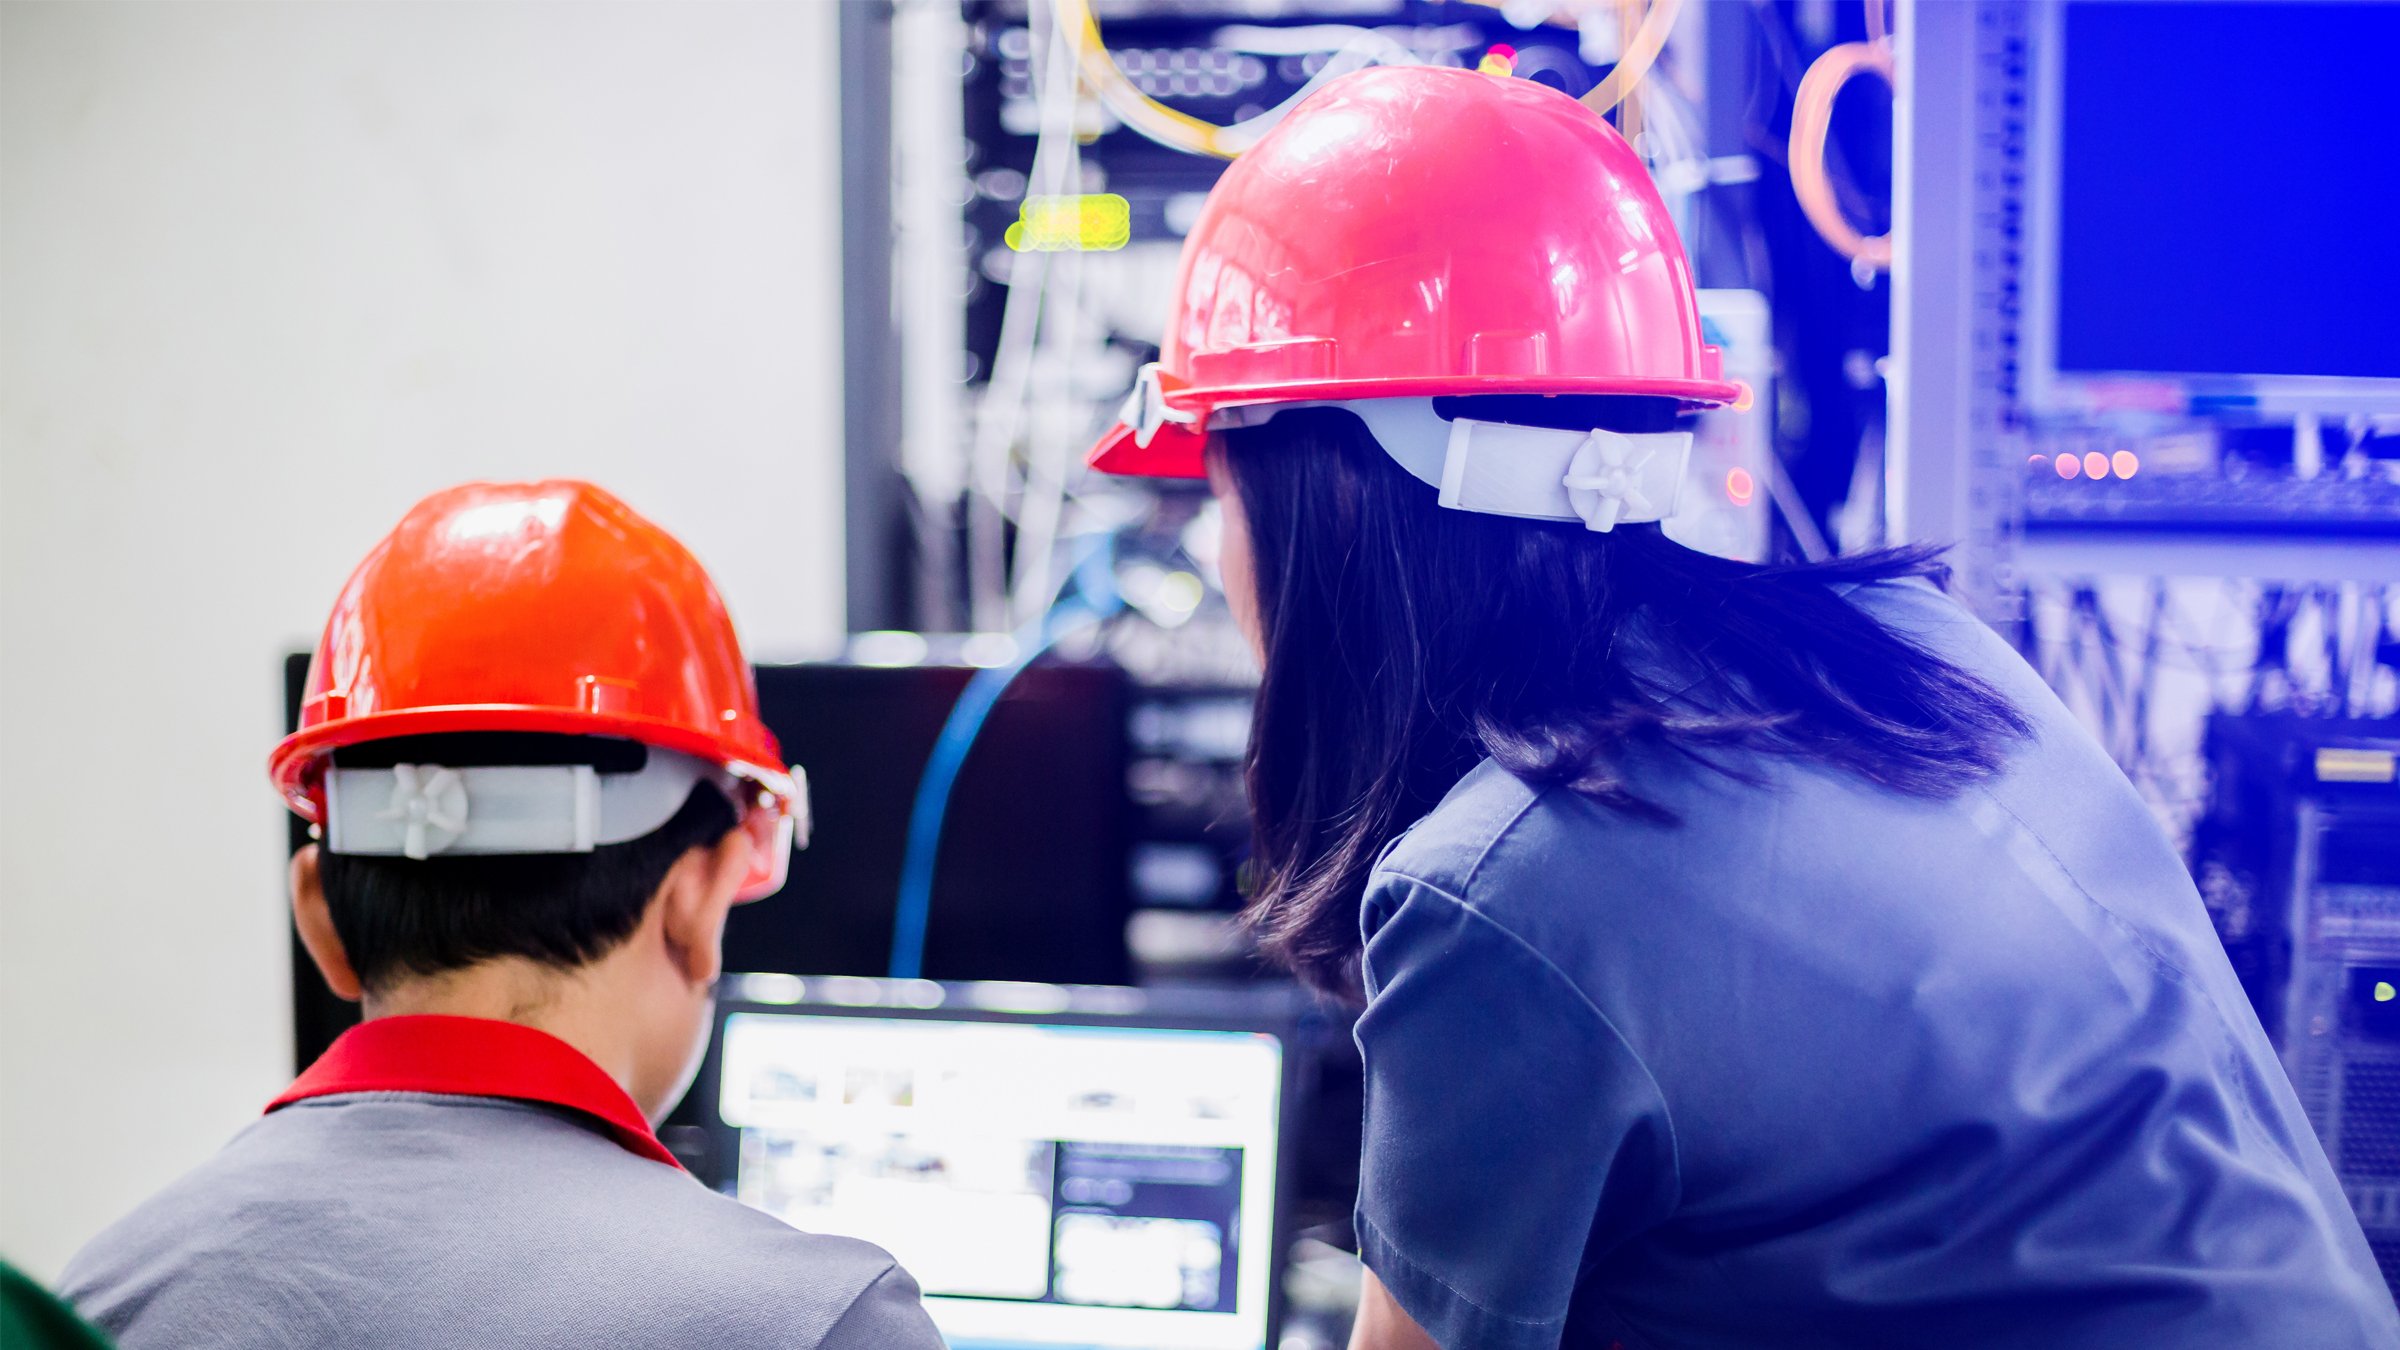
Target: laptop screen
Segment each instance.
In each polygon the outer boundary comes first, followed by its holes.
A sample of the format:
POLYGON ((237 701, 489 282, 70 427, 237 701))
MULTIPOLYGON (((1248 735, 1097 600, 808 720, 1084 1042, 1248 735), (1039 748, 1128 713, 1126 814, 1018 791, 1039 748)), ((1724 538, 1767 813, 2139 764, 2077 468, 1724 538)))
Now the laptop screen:
POLYGON ((996 1011, 926 982, 912 982, 942 1009, 731 1005, 723 1015, 714 1088, 721 1129, 733 1135, 731 1190, 742 1200, 807 1231, 854 1236, 884 1247, 917 1279, 935 1321, 953 1347, 1139 1347, 1143 1350, 1264 1350, 1272 1272, 1286 1046, 1272 1030, 1172 1025, 1173 1018, 996 1011))

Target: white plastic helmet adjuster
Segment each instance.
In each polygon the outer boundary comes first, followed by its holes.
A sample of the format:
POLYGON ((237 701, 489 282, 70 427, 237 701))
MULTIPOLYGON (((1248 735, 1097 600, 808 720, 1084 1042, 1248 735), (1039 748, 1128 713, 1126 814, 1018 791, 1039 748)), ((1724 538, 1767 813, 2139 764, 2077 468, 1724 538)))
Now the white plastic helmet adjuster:
POLYGON ((1664 515, 1646 494, 1642 472, 1658 455, 1660 446, 1641 444, 1628 435, 1595 429, 1578 446, 1562 479, 1569 501, 1590 530, 1610 533, 1620 521, 1662 519, 1664 515))
POLYGON ((650 834, 670 820, 699 782, 716 782, 738 809, 753 795, 723 769, 693 756, 652 747, 644 767, 635 772, 603 775, 589 764, 454 767, 404 763, 387 768, 332 768, 327 772, 324 845, 332 853, 367 856, 401 856, 416 860, 446 855, 583 853, 650 834))
POLYGON ((1689 432, 1623 433, 1605 430, 1568 430, 1463 418, 1445 421, 1426 397, 1334 402, 1300 402, 1220 410, 1210 419, 1210 426, 1257 425, 1296 407, 1335 407, 1358 416, 1385 452, 1411 475, 1437 488, 1444 508, 1525 519, 1575 521, 1596 532, 1611 532, 1619 525, 1662 521, 1675 515, 1693 441, 1689 432))
POLYGON ((1202 421, 1199 413, 1172 407, 1165 402, 1166 392, 1156 361, 1142 365, 1138 371, 1133 389, 1119 412, 1119 420, 1132 430, 1136 445, 1146 449, 1160 430, 1169 424, 1192 425, 1202 421))

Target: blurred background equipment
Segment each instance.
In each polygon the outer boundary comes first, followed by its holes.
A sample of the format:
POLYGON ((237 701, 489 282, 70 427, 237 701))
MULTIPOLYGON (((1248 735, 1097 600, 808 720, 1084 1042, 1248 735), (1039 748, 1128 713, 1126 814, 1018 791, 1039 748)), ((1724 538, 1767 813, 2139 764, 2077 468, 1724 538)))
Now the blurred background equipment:
POLYGON ((2400 252, 2358 194, 2366 167, 2400 158, 2400 131, 2374 62, 2400 44, 2400 5, 2314 3, 2165 5, 1979 0, 1905 7, 1899 22, 1892 519, 1897 537, 1951 538, 1968 598, 2020 645, 2185 845, 2203 896, 2392 1280, 2400 1275, 2400 1065, 2386 1011, 2400 922, 2400 825, 2391 766, 2400 735, 2400 322, 2400 252))
POLYGON ((2222 936, 2365 1228, 2388 1280, 2400 1273, 2400 772, 2400 721, 2220 713, 2209 718, 2206 743, 2217 791, 2194 836, 2193 867, 2222 936))
MULTIPOLYGON (((940 835, 919 970, 932 977, 1092 984, 1125 984, 1132 976, 1123 939, 1127 920, 1126 693, 1122 670, 1102 661, 1046 662, 1010 684, 965 758, 940 835), (1060 847, 1027 847, 1046 838, 1060 847)), ((797 903, 742 906, 727 923, 727 968, 880 977, 892 961, 912 807, 946 717, 990 653, 970 639, 924 640, 913 634, 863 634, 853 640, 845 660, 759 669, 761 712, 790 754, 809 754, 818 791, 816 839, 799 854, 785 896, 797 903)))

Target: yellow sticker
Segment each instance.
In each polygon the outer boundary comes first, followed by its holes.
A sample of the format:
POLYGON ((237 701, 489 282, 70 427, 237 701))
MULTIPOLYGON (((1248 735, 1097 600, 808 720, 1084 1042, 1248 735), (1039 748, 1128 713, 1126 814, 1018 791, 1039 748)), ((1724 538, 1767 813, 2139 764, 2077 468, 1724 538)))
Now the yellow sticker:
POLYGON ((2321 782, 2364 783, 2393 783, 2400 774, 2394 751, 2334 747, 2321 747, 2315 753, 2316 778, 2321 782))
POLYGON ((1130 213, 1128 201, 1118 194, 1092 194, 1027 197, 1021 206, 1019 220, 1008 228, 1003 238, 1010 249, 1021 252, 1084 251, 1114 251, 1124 248, 1130 239, 1130 213))

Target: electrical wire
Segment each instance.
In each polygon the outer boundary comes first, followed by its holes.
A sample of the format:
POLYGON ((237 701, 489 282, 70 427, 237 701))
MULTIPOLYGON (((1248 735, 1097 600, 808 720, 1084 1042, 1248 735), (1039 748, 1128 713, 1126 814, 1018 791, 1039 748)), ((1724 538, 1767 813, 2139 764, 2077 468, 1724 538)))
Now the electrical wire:
MULTIPOLYGON (((1803 212, 1826 243, 1866 272, 1889 271, 1892 259, 1891 235, 1865 236, 1848 221, 1840 206, 1826 169, 1826 148, 1835 99, 1848 82, 1862 72, 1874 73, 1891 87, 1896 74, 1889 36, 1866 42, 1840 44, 1825 51, 1805 72, 1794 100, 1787 169, 1803 212)), ((1870 10, 1881 4, 1881 0, 1870 0, 1870 10)))
MULTIPOLYGON (((1151 140, 1174 149, 1228 159, 1236 157, 1327 80, 1369 63, 1400 64, 1415 57, 1383 34, 1362 28, 1318 73, 1277 106, 1241 122, 1221 127, 1153 100, 1117 67, 1098 29, 1088 0, 1051 0, 1057 22, 1080 34, 1076 57, 1086 83, 1125 125, 1151 140)), ((1684 0, 1649 0, 1648 8, 1609 75, 1582 96, 1585 104, 1604 115, 1629 97, 1655 64, 1671 33, 1684 0)))
POLYGON ((943 825, 956 781, 988 717, 1015 679, 1064 639, 1112 618, 1125 607, 1115 583, 1115 535, 1102 535, 1086 548, 1050 607, 1016 634, 1017 655, 1007 664, 979 670, 967 684, 944 721, 921 776, 909 816, 896 903, 889 976, 896 979, 921 978, 943 825))
POLYGON ((1629 39, 1610 73, 1582 97, 1582 103, 1603 115, 1628 98, 1657 60, 1670 35, 1684 0, 1650 0, 1649 9, 1629 39))
MULTIPOLYGON (((1007 291, 990 376, 976 405, 969 462, 968 537, 968 610, 972 627, 988 632, 1008 628, 1009 581, 1007 527, 1018 515, 1011 505, 1011 468, 1032 393, 1036 351, 1050 293, 1051 254, 1042 250, 1011 252, 1007 291)), ((1034 157, 1026 188, 1028 196, 1057 197, 1081 190, 1082 167, 1074 130, 1076 95, 1075 74, 1051 12, 1038 6, 1028 19, 1029 32, 1040 40, 1034 44, 1038 117, 1034 157)))
MULTIPOLYGON (((1041 323, 1026 387, 1033 400, 1022 490, 1015 515, 1018 526, 1006 621, 1013 626, 1036 616, 1051 597, 1053 555, 1066 512, 1072 439, 1089 432, 1088 419, 1076 418, 1071 375, 1082 364, 1077 348, 1083 329, 1085 258, 1079 249, 1062 252, 1045 273, 1041 323)), ((1069 119, 1074 99, 1073 76, 1085 34, 1079 29, 1055 22, 1050 25, 1048 69, 1059 78, 1069 119)), ((1072 157, 1073 190, 1064 181, 1044 186, 1044 192, 1063 193, 1081 188, 1080 155, 1070 136, 1063 138, 1072 157)))
POLYGON ((1414 61, 1413 54, 1383 35, 1364 28, 1350 29, 1354 35, 1314 76, 1278 105, 1239 123, 1219 126, 1154 100, 1118 68, 1101 35, 1088 0, 1050 0, 1056 22, 1075 35, 1076 58, 1085 83, 1128 128, 1168 148, 1226 159, 1236 158, 1301 101, 1330 79, 1372 63, 1397 64, 1414 61))

